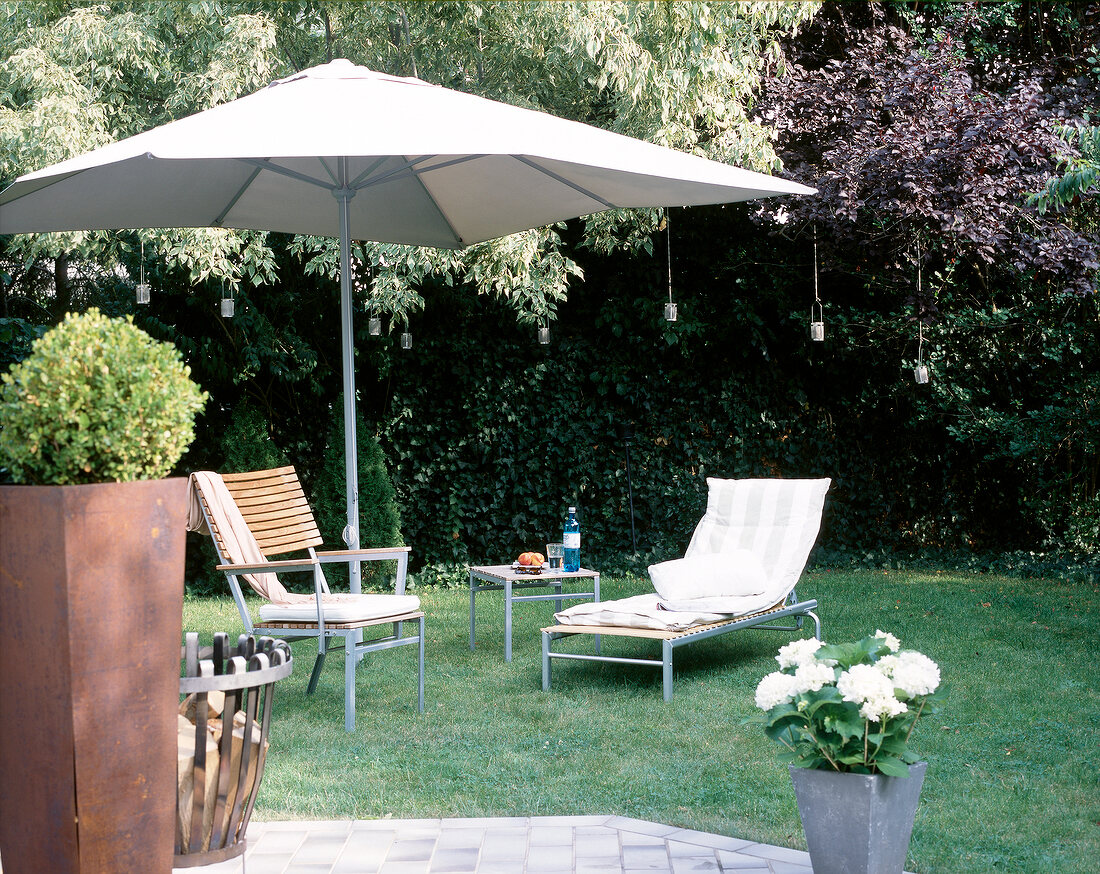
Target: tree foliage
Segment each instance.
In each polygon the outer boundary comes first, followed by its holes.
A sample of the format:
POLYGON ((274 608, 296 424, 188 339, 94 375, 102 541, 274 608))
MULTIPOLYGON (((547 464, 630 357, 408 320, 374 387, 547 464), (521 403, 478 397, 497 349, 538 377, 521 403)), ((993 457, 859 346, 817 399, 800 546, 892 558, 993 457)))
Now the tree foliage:
MULTIPOLYGON (((819 196, 755 206, 604 214, 452 252, 357 242, 354 251, 358 404, 392 471, 405 539, 416 563, 501 560, 546 541, 569 503, 580 505, 590 555, 600 560, 629 547, 628 448, 641 561, 680 554, 704 504, 705 476, 832 476, 822 544, 864 555, 895 549, 1096 550, 1099 541, 1100 315, 1097 311, 1095 195, 1084 175, 1095 155, 1076 131, 1090 131, 1097 103, 1096 4, 610 3, 0 3, 0 173, 4 180, 82 149, 243 94, 278 76, 337 57, 564 116, 762 170, 783 169, 819 189, 819 196), (826 342, 807 340, 816 227, 826 342), (912 383, 920 330, 932 383, 912 383), (680 320, 660 319, 671 271, 680 320), (416 339, 412 352, 398 349, 394 333, 408 328, 416 339), (372 314, 389 322, 381 338, 366 331, 372 314), (549 321, 551 345, 537 344, 533 327, 549 321), (1032 194, 1059 191, 1044 213, 1032 194)), ((94 304, 178 345, 210 399, 184 467, 216 468, 285 453, 311 489, 326 467, 323 423, 332 424, 340 390, 337 259, 331 240, 274 234, 162 230, 0 239, 0 361, 19 360, 38 331, 65 310, 94 304), (132 285, 143 272, 154 291, 150 307, 135 308, 132 285), (216 302, 227 290, 236 296, 237 316, 222 320, 216 302), (230 444, 224 437, 242 409, 252 409, 230 444)))
MULTIPOLYGON (((871 284, 910 284, 918 262, 927 273, 950 271, 950 285, 966 288, 984 299, 994 294, 1005 276, 1025 277, 1056 292, 1090 293, 1100 257, 1097 243, 1055 216, 1042 214, 1026 205, 1027 194, 1045 185, 1060 156, 1072 148, 1058 135, 1048 83, 1037 76, 987 84, 973 74, 966 34, 977 25, 976 13, 943 15, 937 20, 890 20, 881 6, 870 6, 871 26, 856 28, 833 22, 833 35, 844 44, 842 56, 825 58, 809 51, 790 63, 789 74, 769 82, 764 117, 776 124, 785 165, 794 176, 817 184, 820 194, 782 207, 799 226, 816 225, 832 246, 860 256, 856 265, 872 275, 871 284)), ((1094 100, 1100 83, 1091 83, 1094 100)))
POLYGON ((779 154, 794 177, 816 182, 820 196, 782 205, 788 235, 808 243, 812 228, 821 242, 823 296, 834 337, 849 346, 914 364, 920 332, 934 380, 907 413, 930 447, 956 446, 939 458, 977 465, 978 494, 991 512, 989 525, 999 518, 1073 549, 1091 551, 1100 535, 1095 516, 1100 460, 1094 439, 1099 384, 1097 278, 1100 249, 1095 223, 1075 191, 1075 210, 1039 210, 1033 191, 1070 191, 1085 180, 1072 171, 1088 167, 1090 141, 1085 134, 1070 143, 1063 135, 1100 104, 1094 41, 1097 10, 1088 4, 922 4, 916 14, 906 5, 831 4, 802 36, 787 43, 788 74, 768 81, 761 116, 777 125, 779 154))
MULTIPOLYGON (((0 134, 0 178, 5 184, 20 175, 257 89, 274 77, 274 26, 263 17, 239 8, 226 14, 216 4, 152 3, 6 3, 0 5, 0 134)), ((236 283, 244 270, 260 282, 272 280, 260 234, 210 229, 184 229, 131 233, 81 232, 14 237, 5 248, 15 287, 7 293, 46 305, 56 320, 72 305, 85 305, 120 263, 121 256, 142 238, 151 252, 189 269, 192 281, 214 275, 236 283), (43 270, 52 280, 53 288, 43 287, 43 270)), ((6 294, 0 297, 0 316, 9 314, 6 294)))
MULTIPOLYGON (((761 169, 778 167, 768 131, 746 111, 763 72, 778 58, 778 38, 811 17, 815 4, 464 3, 247 3, 179 4, 116 2, 104 3, 3 4, 0 8, 0 43, 12 49, 0 62, 0 145, 7 147, 0 173, 6 179, 163 122, 243 95, 277 77, 338 56, 387 72, 408 75, 761 169)), ((468 254, 365 244, 358 254, 372 269, 360 291, 372 310, 390 314, 399 324, 424 304, 420 288, 427 275, 507 298, 527 323, 549 319, 578 271, 553 230, 535 230, 476 247, 468 254)), ((192 282, 213 278, 234 287, 272 283, 271 249, 255 233, 200 229, 138 234, 169 265, 186 267, 192 282)), ((91 260, 108 270, 133 237, 88 232, 15 239, 10 250, 27 262, 41 257, 91 260)), ((588 222, 586 244, 603 248, 646 246, 657 215, 620 211, 588 222)), ((297 251, 315 271, 331 276, 335 270, 334 241, 302 238, 297 251)))
POLYGON ((1029 203, 1037 207, 1041 213, 1052 207, 1062 209, 1074 206, 1100 188, 1100 127, 1079 124, 1075 126, 1066 125, 1058 128, 1058 132, 1070 148, 1059 158, 1059 168, 1061 174, 1048 180, 1044 188, 1029 198, 1029 203))

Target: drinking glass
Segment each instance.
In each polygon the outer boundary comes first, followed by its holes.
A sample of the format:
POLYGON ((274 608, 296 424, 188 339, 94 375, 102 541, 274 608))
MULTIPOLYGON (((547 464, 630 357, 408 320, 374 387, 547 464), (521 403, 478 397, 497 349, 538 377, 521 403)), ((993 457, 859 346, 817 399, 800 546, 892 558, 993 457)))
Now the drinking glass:
POLYGON ((564 543, 549 543, 546 545, 548 562, 550 570, 559 570, 563 567, 564 547, 564 543))

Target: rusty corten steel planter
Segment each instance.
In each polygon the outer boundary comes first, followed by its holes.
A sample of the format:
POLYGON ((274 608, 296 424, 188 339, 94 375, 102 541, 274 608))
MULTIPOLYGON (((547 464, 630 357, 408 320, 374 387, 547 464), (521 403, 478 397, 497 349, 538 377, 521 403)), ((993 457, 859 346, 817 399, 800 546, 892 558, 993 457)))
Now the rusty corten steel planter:
POLYGON ((0 852, 5 874, 70 874, 74 872, 171 872, 176 791, 177 709, 184 567, 187 479, 68 486, 0 486, 0 775, 0 852))

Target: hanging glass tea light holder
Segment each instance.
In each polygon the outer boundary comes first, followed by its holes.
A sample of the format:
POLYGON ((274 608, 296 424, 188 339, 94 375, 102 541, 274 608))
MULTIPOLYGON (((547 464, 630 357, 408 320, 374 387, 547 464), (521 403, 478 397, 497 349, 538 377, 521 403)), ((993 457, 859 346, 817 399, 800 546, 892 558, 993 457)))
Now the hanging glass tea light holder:
POLYGON ((818 264, 816 226, 814 226, 813 237, 813 267, 814 289, 814 301, 811 306, 810 323, 810 337, 813 342, 823 342, 825 335, 825 327, 823 319, 823 307, 819 296, 818 273, 818 264))
POLYGON ((538 329, 538 342, 542 345, 548 345, 550 342, 550 330, 547 322, 542 324, 538 329))
POLYGON ((400 345, 403 350, 410 350, 412 347, 412 334, 406 329, 400 336, 400 345))
POLYGON ((917 384, 927 384, 930 378, 929 369, 923 362, 923 323, 921 319, 920 308, 922 279, 920 263, 918 258, 917 268, 918 278, 917 300, 918 312, 917 310, 918 322, 918 352, 917 363, 913 370, 914 379, 917 384))
POLYGON ((919 324, 918 329, 919 334, 918 347, 918 355, 917 364, 914 368, 913 373, 916 384, 927 384, 930 378, 929 369, 923 362, 922 354, 923 336, 923 326, 919 324))
POLYGON ((220 313, 223 318, 232 318, 235 313, 235 299, 231 288, 227 293, 223 279, 222 288, 222 295, 220 303, 220 313))
POLYGON ((667 210, 661 223, 664 227, 666 234, 668 269, 668 300, 664 305, 664 319, 668 322, 672 323, 677 321, 678 317, 678 305, 673 301, 672 280, 671 251, 671 238, 669 218, 667 210))
POLYGON ((825 328, 820 301, 816 301, 811 307, 810 336, 812 341, 817 342, 823 342, 825 333, 825 328), (817 308, 815 319, 814 306, 817 308))
POLYGON ((145 281, 144 270, 144 242, 142 239, 141 244, 141 255, 139 281, 135 289, 135 299, 137 304, 142 305, 147 305, 150 303, 151 291, 150 285, 145 281))
MULTIPOLYGON (((370 316, 368 323, 368 332, 370 336, 380 336, 382 332, 382 322, 380 317, 376 312, 370 316)), ((373 271, 368 267, 368 283, 373 285, 373 271)))

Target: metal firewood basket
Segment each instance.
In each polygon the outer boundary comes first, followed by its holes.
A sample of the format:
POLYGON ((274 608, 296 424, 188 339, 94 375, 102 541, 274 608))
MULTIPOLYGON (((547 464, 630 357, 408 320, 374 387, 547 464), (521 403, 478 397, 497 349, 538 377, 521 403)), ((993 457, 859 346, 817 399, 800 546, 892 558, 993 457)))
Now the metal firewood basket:
POLYGON ((204 866, 240 856, 245 850, 245 836, 265 764, 275 681, 291 675, 293 664, 289 647, 283 640, 241 634, 235 647, 230 647, 227 633, 215 634, 211 648, 200 651, 198 633, 187 633, 181 656, 185 668, 179 682, 180 695, 185 697, 180 719, 177 807, 174 867, 204 866), (211 716, 224 694, 220 719, 211 716), (184 715, 185 709, 193 714, 193 720, 184 715))

